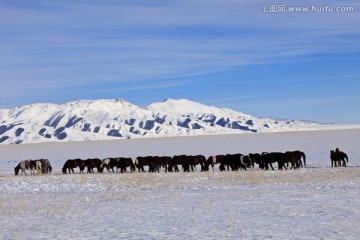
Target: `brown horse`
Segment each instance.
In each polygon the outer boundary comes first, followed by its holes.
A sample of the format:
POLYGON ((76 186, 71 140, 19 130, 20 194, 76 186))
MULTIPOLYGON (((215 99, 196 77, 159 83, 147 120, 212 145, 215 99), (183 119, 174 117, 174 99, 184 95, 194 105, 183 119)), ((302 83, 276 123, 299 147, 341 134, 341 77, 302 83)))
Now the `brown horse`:
POLYGON ((341 151, 334 151, 332 150, 330 151, 331 167, 343 166, 346 167, 346 162, 348 162, 348 158, 347 154, 341 151), (342 165, 341 163, 342 161, 342 165))
POLYGON ((304 162, 304 166, 306 166, 306 156, 304 152, 298 151, 288 151, 284 153, 283 164, 283 166, 286 170, 289 165, 290 162, 291 166, 291 169, 299 168, 303 166, 302 162, 302 158, 304 162), (286 163, 286 167, 285 165, 286 163))
POLYGON ((79 167, 80 171, 82 174, 85 167, 85 161, 80 159, 70 159, 66 161, 62 169, 62 171, 65 175, 66 174, 68 169, 70 175, 71 171, 73 172, 71 173, 74 173, 74 168, 75 168, 79 167))

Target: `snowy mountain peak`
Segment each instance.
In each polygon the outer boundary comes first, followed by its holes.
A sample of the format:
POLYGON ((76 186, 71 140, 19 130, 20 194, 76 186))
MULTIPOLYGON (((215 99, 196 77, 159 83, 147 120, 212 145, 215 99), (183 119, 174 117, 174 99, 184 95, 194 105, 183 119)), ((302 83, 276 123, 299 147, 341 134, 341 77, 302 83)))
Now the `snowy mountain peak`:
POLYGON ((152 103, 143 109, 122 99, 101 99, 99 100, 83 100, 67 102, 62 104, 39 103, 27 105, 10 109, 0 109, 0 143, 29 143, 51 141, 77 141, 148 137, 172 136, 199 135, 254 132, 267 132, 300 129, 306 126, 318 125, 313 123, 298 121, 282 121, 258 118, 228 109, 218 108, 185 99, 167 99, 162 102, 152 103))
POLYGON ((147 110, 160 112, 166 114, 184 115, 183 116, 189 115, 210 114, 214 114, 217 112, 222 111, 221 109, 205 105, 200 103, 185 99, 181 99, 177 100, 171 99, 167 98, 169 99, 165 99, 163 102, 153 103, 151 104, 146 107, 147 110))

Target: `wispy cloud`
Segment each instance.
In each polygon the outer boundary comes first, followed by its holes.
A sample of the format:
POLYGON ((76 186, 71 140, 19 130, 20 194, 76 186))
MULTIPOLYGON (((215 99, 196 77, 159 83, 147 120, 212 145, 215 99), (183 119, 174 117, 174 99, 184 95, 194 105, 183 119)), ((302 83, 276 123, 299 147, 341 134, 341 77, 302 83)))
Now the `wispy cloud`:
MULTIPOLYGON (((353 5, 358 12, 340 15, 332 14, 265 14, 260 12, 264 1, 244 0, 229 0, 129 1, 113 1, 105 4, 101 1, 39 1, 25 4, 17 1, 0 2, 0 66, 3 95, 10 97, 14 89, 23 97, 44 95, 72 89, 87 88, 93 90, 91 86, 102 86, 101 91, 111 91, 114 84, 128 84, 123 88, 129 91, 178 87, 190 84, 186 78, 224 71, 234 67, 292 61, 315 54, 330 53, 359 52, 360 20, 358 13, 360 6, 358 1, 347 1, 347 5, 353 5)), ((208 103, 225 104, 238 103, 242 98, 230 97, 206 101, 208 103)), ((304 5, 304 1, 294 0, 285 4, 304 5)), ((316 5, 330 5, 329 1, 316 1, 316 5)))

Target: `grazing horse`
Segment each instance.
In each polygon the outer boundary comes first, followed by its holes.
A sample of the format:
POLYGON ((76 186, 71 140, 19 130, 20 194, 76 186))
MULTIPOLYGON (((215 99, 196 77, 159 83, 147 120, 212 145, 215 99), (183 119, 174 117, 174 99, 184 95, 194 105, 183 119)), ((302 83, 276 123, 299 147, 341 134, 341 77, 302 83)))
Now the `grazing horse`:
POLYGON ((94 168, 97 168, 98 172, 101 172, 100 168, 102 163, 102 161, 101 160, 96 158, 91 158, 93 159, 88 159, 84 161, 84 163, 87 168, 87 173, 94 173, 94 168))
POLYGON ((15 173, 15 175, 18 175, 20 169, 22 171, 21 174, 21 176, 24 172, 26 176, 27 175, 26 170, 29 169, 30 169, 30 160, 23 160, 25 161, 21 161, 14 169, 15 173))
POLYGON ((220 164, 225 156, 223 155, 217 155, 215 156, 210 156, 206 161, 204 165, 204 171, 209 171, 209 166, 211 165, 213 172, 214 170, 214 165, 216 164, 220 164))
POLYGON ((346 162, 348 162, 348 158, 347 154, 341 151, 334 151, 332 150, 330 151, 331 167, 343 166, 346 167, 346 162), (342 161, 342 165, 341 163, 342 161))
POLYGON ((42 173, 51 173, 52 169, 52 167, 48 159, 39 159, 40 162, 41 160, 42 166, 42 173))
MULTIPOLYGON (((204 167, 206 162, 206 158, 202 155, 196 155, 194 156, 188 156, 188 161, 189 161, 188 163, 191 168, 192 172, 194 172, 194 168, 196 171, 196 166, 199 165, 201 166, 201 171, 204 171, 204 167)), ((187 168, 188 168, 188 166, 184 166, 187 168)))
POLYGON ((37 171, 37 175, 40 175, 42 173, 43 167, 42 169, 42 164, 40 160, 30 160, 30 165, 31 175, 35 175, 35 170, 37 171))
POLYGON ((177 155, 179 156, 175 156, 169 161, 168 170, 169 172, 173 172, 173 168, 175 172, 179 172, 178 165, 182 165, 183 171, 186 172, 190 172, 190 167, 193 172, 197 169, 196 168, 196 165, 200 165, 201 166, 201 170, 202 172, 204 170, 204 166, 206 162, 206 158, 202 155, 189 156, 185 155, 177 155), (194 169, 195 166, 195 170, 194 169))
POLYGON ((126 171, 129 166, 131 171, 135 171, 135 166, 133 160, 131 158, 127 158, 121 157, 120 158, 116 158, 116 160, 115 165, 117 169, 116 171, 118 171, 119 168, 121 173, 127 172, 126 171))
POLYGON ((117 164, 117 162, 118 158, 107 158, 103 160, 101 165, 100 166, 100 172, 103 172, 104 167, 105 168, 110 172, 112 171, 114 174, 114 167, 117 167, 117 168, 116 172, 118 169, 117 164))
POLYGON ((247 170, 247 167, 248 163, 245 163, 245 156, 241 154, 226 154, 219 166, 220 171, 224 171, 226 168, 227 167, 228 172, 230 167, 232 171, 236 171, 240 169, 240 170, 242 169, 247 170))
POLYGON ((80 171, 80 173, 83 173, 84 167, 85 169, 85 164, 84 160, 78 159, 70 159, 66 161, 62 169, 62 171, 65 175, 67 172, 67 168, 69 172, 70 175, 71 171, 74 173, 74 168, 75 168, 79 167, 80 171))

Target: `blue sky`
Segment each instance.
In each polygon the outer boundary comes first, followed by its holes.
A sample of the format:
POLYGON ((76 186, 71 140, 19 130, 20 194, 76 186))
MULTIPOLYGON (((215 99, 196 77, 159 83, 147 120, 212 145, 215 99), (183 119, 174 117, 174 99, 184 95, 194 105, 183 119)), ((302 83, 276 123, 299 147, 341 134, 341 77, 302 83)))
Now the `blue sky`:
POLYGON ((184 98, 219 107, 225 107, 260 117, 274 117, 340 123, 360 123, 360 1, 300 1, 294 0, 281 2, 286 6, 353 6, 355 11, 350 13, 326 12, 297 13, 286 11, 282 13, 262 13, 263 6, 273 5, 275 1, 235 0, 185 0, 73 1, 32 1, 0 0, 0 81, 1 85, 0 108, 8 108, 38 102, 60 103, 80 99, 122 98, 141 107, 168 98, 184 98))

